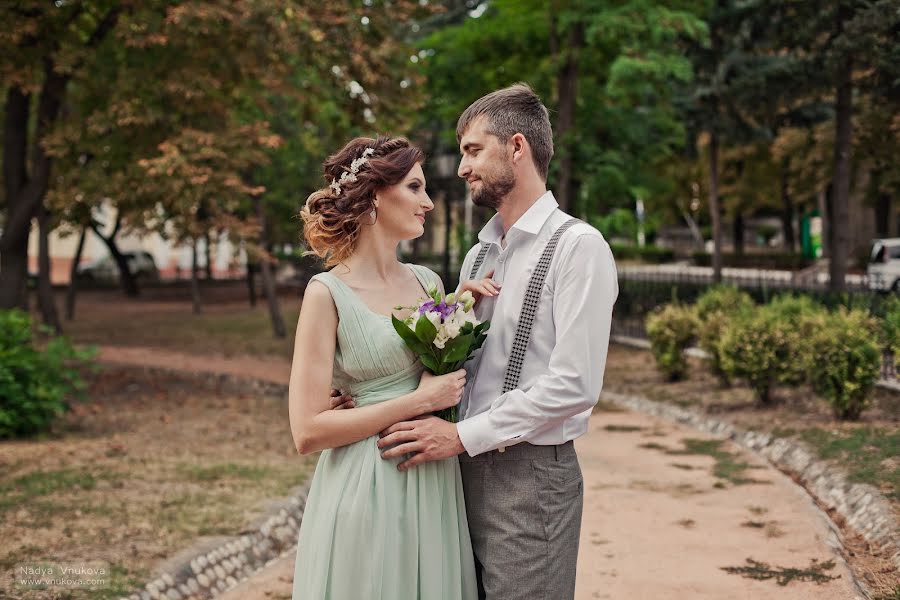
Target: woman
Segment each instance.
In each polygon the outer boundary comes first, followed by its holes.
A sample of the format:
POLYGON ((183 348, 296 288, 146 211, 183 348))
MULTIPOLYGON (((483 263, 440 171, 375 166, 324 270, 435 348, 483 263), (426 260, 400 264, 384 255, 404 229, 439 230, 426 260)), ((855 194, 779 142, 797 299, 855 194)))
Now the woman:
POLYGON ((410 600, 469 600, 477 597, 474 567, 457 459, 434 462, 400 472, 396 460, 383 460, 376 445, 380 432, 395 423, 458 404, 465 382, 465 370, 441 376, 430 376, 392 327, 391 314, 404 319, 408 314, 393 307, 417 305, 431 283, 443 290, 440 277, 425 267, 400 263, 396 258, 399 241, 421 237, 426 213, 434 207, 424 188, 423 153, 403 138, 356 138, 323 164, 328 186, 311 194, 301 214, 308 247, 334 269, 312 278, 304 295, 296 337, 289 396, 290 426, 299 453, 322 451, 314 474, 300 530, 293 588, 293 600, 410 600), (335 410, 328 391, 334 386, 353 397, 353 410, 335 410))

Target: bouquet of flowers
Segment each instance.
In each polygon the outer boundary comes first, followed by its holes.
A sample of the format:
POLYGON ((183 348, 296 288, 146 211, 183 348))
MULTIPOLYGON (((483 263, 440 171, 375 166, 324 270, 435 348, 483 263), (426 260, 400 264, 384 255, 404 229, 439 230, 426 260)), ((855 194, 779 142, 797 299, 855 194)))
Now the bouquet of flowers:
MULTIPOLYGON (((414 308, 413 313, 403 321, 392 316, 393 326, 406 344, 420 359, 426 368, 434 375, 443 375, 459 370, 472 353, 483 345, 490 322, 479 322, 474 315, 474 297, 469 290, 457 296, 452 293, 443 298, 435 286, 429 289, 429 298, 417 307, 395 307, 399 310, 414 308)), ((437 412, 438 416, 453 423, 457 421, 456 406, 437 412)))

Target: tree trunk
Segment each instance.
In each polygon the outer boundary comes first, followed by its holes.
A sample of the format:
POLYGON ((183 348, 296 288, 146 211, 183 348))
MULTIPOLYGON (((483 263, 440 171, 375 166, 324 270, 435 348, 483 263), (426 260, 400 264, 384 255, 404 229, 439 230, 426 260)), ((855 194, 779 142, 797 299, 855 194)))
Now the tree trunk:
POLYGON ((718 135, 713 130, 710 134, 709 149, 709 207, 712 225, 713 241, 713 251, 712 262, 714 283, 722 283, 722 253, 721 210, 718 191, 718 135))
POLYGON ((211 249, 211 237, 208 229, 204 232, 205 254, 206 263, 205 268, 205 277, 207 281, 211 281, 213 278, 212 262, 211 258, 212 254, 211 249))
POLYGON ((77 290, 78 274, 78 269, 81 259, 86 238, 87 226, 82 227, 78 243, 70 271, 70 281, 67 290, 65 308, 66 319, 71 321, 74 317, 77 290))
POLYGON ((37 290, 38 296, 38 301, 44 324, 54 329, 57 335, 63 333, 53 293, 50 276, 51 272, 51 262, 49 252, 49 225, 50 218, 49 211, 41 207, 38 214, 39 232, 39 264, 37 290))
MULTIPOLYGON (((274 335, 279 338, 286 338, 286 330, 283 318, 280 310, 274 278, 268 257, 264 256, 260 258, 261 273, 264 291, 267 301, 274 335)), ((261 199, 257 196, 254 200, 260 225, 260 246, 268 252, 268 230, 266 217, 261 199)))
MULTIPOLYGON (((841 59, 836 74, 836 103, 834 157, 831 226, 833 230, 833 243, 829 268, 829 289, 838 292, 844 290, 848 256, 850 251, 849 226, 849 200, 852 152, 852 73, 853 63, 852 56, 848 54, 841 59)), ((837 30, 842 31, 848 9, 841 3, 837 17, 837 30)))
POLYGON ((120 228, 121 222, 121 218, 117 216, 116 224, 113 231, 110 236, 104 236, 99 230, 96 223, 91 222, 91 227, 94 233, 104 242, 108 249, 119 270, 119 276, 120 284, 125 294, 129 297, 136 297, 140 294, 136 279, 131 272, 127 260, 118 248, 115 238, 120 228))
POLYGON ((200 314, 202 310, 198 277, 199 266, 198 265, 198 247, 197 238, 192 238, 192 253, 191 276, 191 294, 194 314, 200 314))
POLYGON ((781 216, 782 224, 782 229, 785 250, 792 253, 795 251, 795 237, 793 224, 794 214, 794 208, 791 196, 788 190, 788 177, 786 165, 782 164, 781 173, 781 196, 782 212, 781 216))
POLYGON ((890 221, 892 199, 891 195, 879 189, 882 176, 882 168, 873 171, 871 175, 872 180, 872 184, 875 189, 874 212, 876 236, 880 238, 891 237, 889 219, 890 221))
POLYGON ((736 255, 743 255, 745 247, 745 225, 743 215, 741 212, 737 212, 732 223, 732 228, 734 251, 736 255))
MULTIPOLYGON (((27 276, 27 251, 32 219, 42 205, 50 180, 52 160, 44 151, 43 140, 57 120, 71 73, 83 64, 83 59, 77 59, 64 74, 57 72, 50 55, 45 55, 43 63, 43 81, 38 101, 34 132, 30 147, 31 156, 27 157, 29 145, 28 137, 31 99, 20 87, 13 85, 8 88, 4 112, 5 116, 3 136, 3 166, 6 218, 0 238, 0 309, 25 305, 25 284, 27 276)), ((109 10, 86 41, 85 48, 94 48, 112 31, 124 6, 118 6, 109 10)), ((28 46, 35 42, 34 35, 26 34, 19 46, 28 46)))
POLYGON ((249 301, 251 307, 255 307, 257 302, 257 294, 255 282, 256 263, 250 261, 249 256, 246 267, 246 280, 248 287, 249 301))
POLYGON ((561 62, 556 80, 558 110, 555 130, 557 157, 559 168, 555 194, 561 210, 569 211, 573 201, 574 126, 577 103, 577 85, 579 73, 578 64, 580 50, 584 44, 584 25, 580 22, 571 23, 566 37, 565 48, 561 48, 559 43, 558 20, 551 18, 551 51, 561 62))

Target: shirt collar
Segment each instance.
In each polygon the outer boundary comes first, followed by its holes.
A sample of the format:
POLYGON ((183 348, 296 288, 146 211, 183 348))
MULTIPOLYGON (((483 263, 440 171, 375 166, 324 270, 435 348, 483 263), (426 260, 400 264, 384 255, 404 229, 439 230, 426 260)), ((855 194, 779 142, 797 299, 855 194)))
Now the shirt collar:
MULTIPOLYGON (((510 230, 516 229, 526 233, 537 234, 554 211, 559 207, 552 192, 548 190, 513 224, 510 230)), ((504 233, 499 214, 495 214, 480 232, 478 236, 480 242, 499 244, 504 233)))

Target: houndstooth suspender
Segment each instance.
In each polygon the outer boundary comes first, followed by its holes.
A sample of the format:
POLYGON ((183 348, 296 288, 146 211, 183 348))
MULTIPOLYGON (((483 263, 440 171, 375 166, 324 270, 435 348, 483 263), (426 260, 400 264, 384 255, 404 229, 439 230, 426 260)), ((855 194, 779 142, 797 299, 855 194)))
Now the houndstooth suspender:
MULTIPOLYGON (((556 230, 547 244, 534 270, 528 285, 519 318, 515 336, 504 379, 503 393, 515 389, 518 385, 527 347, 530 340, 532 328, 542 288, 545 281, 560 238, 567 229, 582 220, 573 218, 564 223, 556 230)), ((480 261, 485 253, 483 248, 475 264, 480 266, 480 261)))
POLYGON ((475 279, 475 277, 484 260, 489 249, 489 244, 482 243, 482 245, 473 265, 469 279, 475 279))

